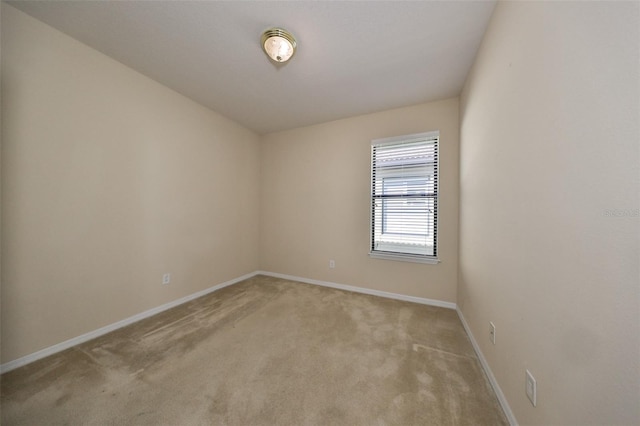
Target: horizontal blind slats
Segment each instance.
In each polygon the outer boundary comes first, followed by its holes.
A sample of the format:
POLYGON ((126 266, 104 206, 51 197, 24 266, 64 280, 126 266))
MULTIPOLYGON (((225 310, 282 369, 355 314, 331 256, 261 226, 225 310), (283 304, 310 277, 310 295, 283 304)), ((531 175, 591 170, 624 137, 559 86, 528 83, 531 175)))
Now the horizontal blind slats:
POLYGON ((438 136, 432 132, 430 137, 409 137, 405 140, 397 140, 372 144, 372 173, 371 250, 415 255, 436 256, 436 239, 438 180, 438 136))

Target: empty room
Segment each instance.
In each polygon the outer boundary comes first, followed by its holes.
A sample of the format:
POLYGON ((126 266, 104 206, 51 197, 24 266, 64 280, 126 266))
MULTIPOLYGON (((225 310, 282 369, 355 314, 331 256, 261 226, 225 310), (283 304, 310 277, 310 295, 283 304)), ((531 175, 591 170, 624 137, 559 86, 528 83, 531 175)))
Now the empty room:
POLYGON ((640 416, 640 1, 3 1, 1 2, 1 152, 0 424, 13 425, 639 425, 640 416))

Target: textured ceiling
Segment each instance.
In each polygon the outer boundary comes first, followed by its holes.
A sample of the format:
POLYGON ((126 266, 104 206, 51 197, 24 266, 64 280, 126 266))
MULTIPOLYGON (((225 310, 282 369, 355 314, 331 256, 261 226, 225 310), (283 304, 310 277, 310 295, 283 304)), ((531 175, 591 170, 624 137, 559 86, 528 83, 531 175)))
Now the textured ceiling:
POLYGON ((10 4, 132 68, 261 134, 377 111, 451 97, 458 95, 475 56, 496 1, 292 1, 288 2, 252 1, 18 1, 10 4), (288 64, 278 67, 271 63, 261 50, 259 41, 262 31, 273 26, 281 26, 293 32, 298 41, 298 52, 288 64))

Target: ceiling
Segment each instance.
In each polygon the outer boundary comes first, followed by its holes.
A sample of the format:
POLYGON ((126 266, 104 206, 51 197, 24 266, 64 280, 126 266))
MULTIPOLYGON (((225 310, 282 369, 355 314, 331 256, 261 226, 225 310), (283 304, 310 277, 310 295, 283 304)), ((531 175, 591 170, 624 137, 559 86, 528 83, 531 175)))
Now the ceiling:
POLYGON ((11 5, 52 26, 149 77, 261 134, 329 121, 336 119, 446 98, 458 95, 474 59, 496 1, 140 1, 10 1, 11 5), (281 26, 292 32, 298 40, 298 50, 290 62, 282 66, 273 65, 261 50, 259 41, 262 31, 273 26, 281 26))

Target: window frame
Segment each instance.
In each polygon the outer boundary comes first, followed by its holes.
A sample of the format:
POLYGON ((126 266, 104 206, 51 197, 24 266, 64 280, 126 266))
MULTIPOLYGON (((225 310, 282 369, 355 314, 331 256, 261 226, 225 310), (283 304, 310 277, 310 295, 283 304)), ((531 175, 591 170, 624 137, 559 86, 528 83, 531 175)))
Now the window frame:
MULTIPOLYGON (((430 264, 437 264, 441 262, 438 256, 438 208, 440 176, 439 165, 440 132, 438 130, 428 132, 371 140, 370 163, 371 172, 369 181, 370 193, 370 199, 369 214, 370 218, 369 241, 369 256, 372 258, 412 262, 430 264), (433 166, 435 170, 433 174, 423 176, 435 180, 433 185, 434 197, 428 198, 433 201, 434 208, 433 219, 434 223, 433 228, 433 254, 429 255, 405 252, 393 252, 375 249, 375 223, 376 209, 375 204, 376 200, 374 187, 376 183, 374 179, 375 175, 374 160, 374 148, 386 145, 399 145, 422 141, 427 142, 435 140, 434 147, 435 157, 433 166)), ((427 228, 428 226, 429 218, 427 218, 427 228)), ((381 213, 384 218, 384 211, 381 213)), ((395 178, 393 175, 389 178, 395 178)), ((380 226, 383 226, 382 221, 380 226)))

